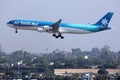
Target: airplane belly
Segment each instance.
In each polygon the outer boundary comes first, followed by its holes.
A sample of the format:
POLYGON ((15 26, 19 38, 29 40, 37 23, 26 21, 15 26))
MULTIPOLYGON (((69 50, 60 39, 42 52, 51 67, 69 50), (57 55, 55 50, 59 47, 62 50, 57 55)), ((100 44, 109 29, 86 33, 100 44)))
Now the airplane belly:
POLYGON ((89 31, 81 29, 68 28, 64 27, 66 28, 63 27, 60 27, 59 31, 62 33, 66 33, 75 34, 83 34, 91 33, 93 32, 89 31))

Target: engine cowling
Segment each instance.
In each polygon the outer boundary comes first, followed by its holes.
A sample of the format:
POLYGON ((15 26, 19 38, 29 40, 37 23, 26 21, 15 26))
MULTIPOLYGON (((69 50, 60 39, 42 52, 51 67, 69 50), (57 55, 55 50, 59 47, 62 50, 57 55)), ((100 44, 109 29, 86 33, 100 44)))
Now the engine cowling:
POLYGON ((43 30, 48 31, 53 28, 49 26, 45 26, 44 25, 43 30))
POLYGON ((38 32, 43 32, 44 31, 43 28, 38 28, 38 32))

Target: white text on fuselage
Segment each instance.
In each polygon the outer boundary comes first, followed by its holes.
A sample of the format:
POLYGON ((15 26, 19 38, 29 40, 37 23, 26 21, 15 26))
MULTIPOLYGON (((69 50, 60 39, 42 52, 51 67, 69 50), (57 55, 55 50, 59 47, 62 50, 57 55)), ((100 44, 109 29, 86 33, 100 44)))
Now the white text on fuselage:
POLYGON ((39 23, 38 22, 34 22, 24 21, 15 21, 14 24, 17 25, 29 25, 34 26, 38 26, 39 23))

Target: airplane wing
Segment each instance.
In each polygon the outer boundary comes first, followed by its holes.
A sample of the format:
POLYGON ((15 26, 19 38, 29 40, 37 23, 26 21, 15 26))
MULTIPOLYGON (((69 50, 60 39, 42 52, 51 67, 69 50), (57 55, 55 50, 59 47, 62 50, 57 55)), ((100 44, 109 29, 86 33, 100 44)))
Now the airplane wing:
POLYGON ((61 18, 60 20, 59 20, 50 26, 54 27, 53 28, 53 32, 58 32, 59 26, 62 20, 61 18))

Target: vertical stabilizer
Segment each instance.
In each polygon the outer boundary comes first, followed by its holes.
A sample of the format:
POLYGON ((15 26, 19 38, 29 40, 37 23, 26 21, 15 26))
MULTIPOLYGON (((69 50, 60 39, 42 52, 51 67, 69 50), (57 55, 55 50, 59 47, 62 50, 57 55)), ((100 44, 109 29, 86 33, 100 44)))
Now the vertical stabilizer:
POLYGON ((99 20, 99 21, 94 24, 95 25, 103 26, 108 27, 108 25, 114 13, 113 12, 109 12, 104 16, 99 20))

